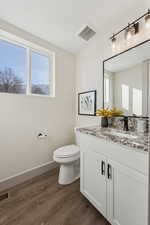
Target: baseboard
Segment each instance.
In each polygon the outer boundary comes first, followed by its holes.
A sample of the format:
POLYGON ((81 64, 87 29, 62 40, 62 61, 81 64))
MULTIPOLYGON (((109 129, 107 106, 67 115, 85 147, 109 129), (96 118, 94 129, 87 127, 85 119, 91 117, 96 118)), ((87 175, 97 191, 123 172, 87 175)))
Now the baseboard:
POLYGON ((0 180, 0 192, 1 192, 14 186, 21 183, 26 181, 36 176, 40 175, 53 169, 59 166, 58 165, 56 162, 52 161, 52 162, 47 163, 31 169, 29 170, 27 170, 23 172, 10 177, 6 179, 0 180))

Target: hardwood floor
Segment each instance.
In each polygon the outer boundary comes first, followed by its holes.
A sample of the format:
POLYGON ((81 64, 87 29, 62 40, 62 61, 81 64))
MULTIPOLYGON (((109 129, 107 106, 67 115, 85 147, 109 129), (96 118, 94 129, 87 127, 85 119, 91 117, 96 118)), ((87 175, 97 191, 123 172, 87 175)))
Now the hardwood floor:
POLYGON ((79 181, 67 186, 62 186, 57 183, 58 175, 58 170, 54 170, 50 172, 19 185, 9 190, 9 198, 2 201, 0 201, 0 225, 110 225, 99 212, 80 194, 79 187, 79 181))

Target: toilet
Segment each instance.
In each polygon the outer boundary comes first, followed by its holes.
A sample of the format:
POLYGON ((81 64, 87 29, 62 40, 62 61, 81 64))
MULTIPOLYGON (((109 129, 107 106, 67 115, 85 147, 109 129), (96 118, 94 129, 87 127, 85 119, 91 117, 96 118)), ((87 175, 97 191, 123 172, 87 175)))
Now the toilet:
POLYGON ((80 174, 80 165, 79 161, 80 157, 80 151, 78 146, 76 145, 69 145, 61 147, 54 151, 53 158, 54 161, 60 164, 59 178, 58 183, 64 185, 70 184, 79 178, 80 174))

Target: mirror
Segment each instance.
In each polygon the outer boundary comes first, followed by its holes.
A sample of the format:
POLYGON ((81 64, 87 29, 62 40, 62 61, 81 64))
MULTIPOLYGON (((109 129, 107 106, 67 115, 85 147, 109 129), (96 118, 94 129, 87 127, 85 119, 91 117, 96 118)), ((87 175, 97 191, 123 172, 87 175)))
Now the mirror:
POLYGON ((150 67, 150 41, 148 41, 113 57, 104 61, 104 65, 103 72, 104 70, 103 79, 103 108, 116 108, 122 111, 124 115, 128 116, 132 116, 147 117, 148 115, 148 106, 149 108, 148 101, 149 83, 150 67))

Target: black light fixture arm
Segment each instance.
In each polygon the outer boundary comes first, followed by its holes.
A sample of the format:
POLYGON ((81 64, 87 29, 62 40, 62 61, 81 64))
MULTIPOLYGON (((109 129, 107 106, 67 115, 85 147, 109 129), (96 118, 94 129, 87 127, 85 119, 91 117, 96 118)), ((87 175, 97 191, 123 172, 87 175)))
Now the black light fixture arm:
POLYGON ((131 26, 135 24, 143 18, 148 15, 150 15, 150 9, 147 10, 149 11, 145 13, 141 16, 132 22, 130 23, 128 23, 128 25, 116 33, 115 33, 109 38, 112 39, 128 28, 130 26, 131 26))

